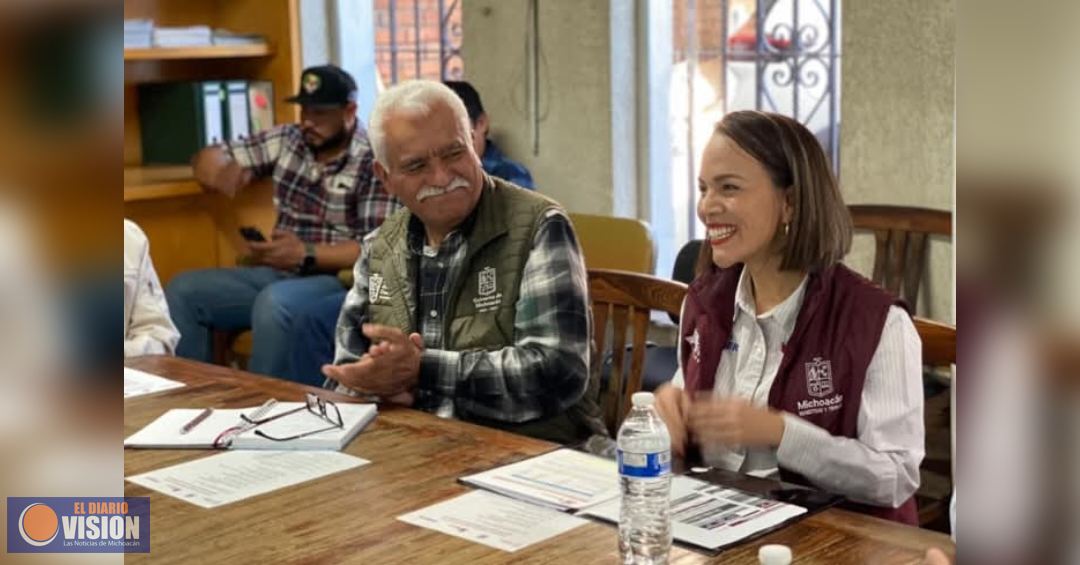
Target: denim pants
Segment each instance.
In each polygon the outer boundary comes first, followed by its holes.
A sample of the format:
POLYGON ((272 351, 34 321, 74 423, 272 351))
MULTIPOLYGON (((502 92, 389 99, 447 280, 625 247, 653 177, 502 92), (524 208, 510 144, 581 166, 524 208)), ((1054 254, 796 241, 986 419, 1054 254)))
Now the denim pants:
POLYGON ((322 386, 325 380, 321 372, 322 365, 332 363, 334 358, 336 326, 347 292, 341 288, 339 293, 327 295, 314 302, 294 319, 291 355, 291 367, 290 372, 294 380, 315 386, 322 386))
POLYGON ((208 362, 212 361, 212 336, 214 330, 242 331, 250 328, 253 332, 253 349, 248 365, 248 371, 294 380, 290 367, 290 352, 294 345, 290 341, 293 335, 293 321, 325 296, 344 292, 340 283, 333 275, 318 275, 302 277, 267 267, 241 267, 190 271, 177 275, 165 290, 171 316, 181 335, 177 356, 208 362))

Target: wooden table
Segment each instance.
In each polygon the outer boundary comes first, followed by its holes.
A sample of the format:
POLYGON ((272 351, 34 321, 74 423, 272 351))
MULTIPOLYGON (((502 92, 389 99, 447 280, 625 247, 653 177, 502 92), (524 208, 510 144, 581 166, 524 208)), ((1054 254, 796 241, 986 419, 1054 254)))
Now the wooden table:
MULTIPOLYGON (((613 526, 594 522, 513 554, 398 521, 396 517, 469 491, 456 478, 550 450, 554 444, 402 408, 380 407, 379 417, 344 450, 371 461, 369 465, 217 508, 203 509, 125 481, 125 495, 151 497, 151 554, 129 554, 126 559, 136 563, 149 558, 156 563, 228 562, 383 563, 572 563, 576 565, 618 562, 617 533, 613 526)), ((798 563, 917 563, 929 545, 955 551, 949 537, 837 509, 830 509, 713 558, 675 545, 670 563, 687 564, 712 562, 757 564, 757 549, 768 542, 790 545, 798 563)), ((242 407, 258 405, 270 396, 283 401, 299 401, 310 387, 221 367, 166 357, 128 359, 128 366, 184 382, 189 386, 125 401, 125 438, 173 407, 242 407)), ((207 456, 206 450, 124 450, 125 477, 207 456)), ((329 399, 348 400, 342 397, 323 391, 329 399)))

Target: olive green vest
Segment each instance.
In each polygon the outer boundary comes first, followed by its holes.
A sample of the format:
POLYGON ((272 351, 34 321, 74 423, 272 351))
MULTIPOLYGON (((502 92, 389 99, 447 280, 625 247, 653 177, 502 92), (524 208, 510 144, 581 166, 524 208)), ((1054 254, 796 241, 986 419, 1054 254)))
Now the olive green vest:
MULTIPOLYGON (((562 208, 555 201, 531 191, 523 190, 495 177, 487 177, 475 211, 471 230, 466 236, 466 255, 462 272, 451 284, 443 328, 444 348, 451 351, 482 350, 492 351, 513 345, 516 308, 524 266, 531 251, 534 236, 547 211, 562 208)), ((416 331, 416 304, 415 287, 417 263, 408 249, 408 228, 412 214, 403 208, 385 220, 371 246, 368 271, 379 283, 369 280, 369 319, 374 323, 396 327, 407 333, 416 331)), ((596 398, 598 388, 591 377, 584 399, 566 413, 537 421, 517 424, 480 419, 467 414, 456 414, 459 418, 526 435, 567 443, 583 439, 596 430, 599 412, 596 398)))

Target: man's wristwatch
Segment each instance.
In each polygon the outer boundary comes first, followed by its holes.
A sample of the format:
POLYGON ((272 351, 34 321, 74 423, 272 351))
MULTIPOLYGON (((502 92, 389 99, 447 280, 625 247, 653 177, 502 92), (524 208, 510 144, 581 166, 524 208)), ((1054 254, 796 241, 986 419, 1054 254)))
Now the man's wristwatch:
POLYGON ((301 275, 308 275, 315 272, 316 264, 315 244, 308 242, 304 242, 305 253, 304 257, 298 268, 298 273, 301 275))

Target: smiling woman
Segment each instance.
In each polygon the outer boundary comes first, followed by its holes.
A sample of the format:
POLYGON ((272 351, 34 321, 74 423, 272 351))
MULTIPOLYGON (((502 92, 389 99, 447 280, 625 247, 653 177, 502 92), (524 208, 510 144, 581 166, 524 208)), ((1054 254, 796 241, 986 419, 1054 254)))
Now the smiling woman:
POLYGON ((851 245, 851 220, 822 148, 807 128, 785 116, 754 111, 729 113, 718 125, 703 155, 698 216, 707 228, 707 245, 702 245, 697 278, 689 287, 681 318, 680 368, 670 384, 657 390, 657 405, 671 433, 673 454, 701 455, 707 464, 735 471, 777 473, 788 480, 803 481, 861 503, 860 510, 911 524, 918 523, 913 495, 919 484, 918 466, 923 456, 923 432, 920 342, 904 303, 839 263, 851 245))
POLYGON ((699 267, 707 266, 710 259, 722 268, 741 262, 759 262, 768 258, 778 259, 780 271, 821 269, 837 262, 850 251, 852 227, 851 220, 824 153, 811 133, 799 123, 784 116, 752 111, 730 113, 719 123, 703 155, 699 191, 698 216, 709 230, 708 237, 712 249, 704 248, 699 267), (742 228, 739 239, 742 246, 726 245, 742 228))

